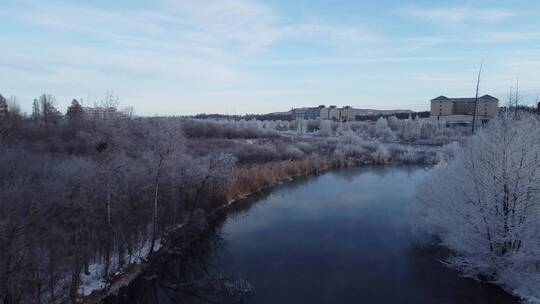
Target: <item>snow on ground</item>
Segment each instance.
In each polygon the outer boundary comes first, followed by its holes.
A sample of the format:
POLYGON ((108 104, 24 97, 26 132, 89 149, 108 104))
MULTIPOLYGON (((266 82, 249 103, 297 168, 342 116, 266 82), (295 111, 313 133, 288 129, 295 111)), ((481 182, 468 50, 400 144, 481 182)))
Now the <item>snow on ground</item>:
MULTIPOLYGON (((79 294, 86 297, 96 290, 103 290, 106 286, 106 282, 103 275, 104 265, 102 262, 94 262, 89 265, 89 274, 82 274, 80 279, 79 294)), ((138 251, 136 251, 134 255, 125 254, 124 259, 127 263, 127 264, 119 268, 118 257, 116 256, 112 258, 110 268, 112 272, 118 275, 122 273, 129 265, 140 264, 147 258, 150 252, 151 245, 151 241, 149 240, 142 245, 138 251)), ((161 240, 157 239, 154 245, 154 251, 158 250, 162 247, 161 240)))
POLYGON ((98 263, 93 263, 89 265, 89 274, 87 275, 83 273, 80 278, 81 280, 79 288, 79 294, 86 296, 90 295, 94 290, 99 290, 105 288, 105 282, 101 273, 103 268, 102 264, 98 263))

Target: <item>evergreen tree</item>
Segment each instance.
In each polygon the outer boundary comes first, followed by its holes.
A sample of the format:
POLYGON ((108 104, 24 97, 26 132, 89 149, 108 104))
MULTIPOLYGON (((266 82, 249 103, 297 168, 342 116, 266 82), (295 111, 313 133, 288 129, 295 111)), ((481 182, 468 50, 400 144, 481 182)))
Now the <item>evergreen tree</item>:
POLYGON ((81 105, 80 104, 77 100, 78 99, 73 99, 71 105, 67 109, 66 115, 70 123, 80 121, 83 115, 83 110, 81 105))

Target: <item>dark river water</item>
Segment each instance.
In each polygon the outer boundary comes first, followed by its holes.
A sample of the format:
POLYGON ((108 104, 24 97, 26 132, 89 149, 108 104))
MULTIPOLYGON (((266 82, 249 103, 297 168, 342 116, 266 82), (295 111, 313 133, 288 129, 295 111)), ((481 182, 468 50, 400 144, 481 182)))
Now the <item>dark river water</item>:
POLYGON ((458 273, 445 267, 440 261, 447 253, 440 248, 429 244, 413 233, 409 208, 412 202, 415 186, 426 173, 426 169, 418 167, 365 167, 340 170, 284 184, 267 193, 243 203, 242 210, 235 211, 226 218, 207 241, 181 261, 172 261, 165 272, 136 281, 116 299, 111 299, 110 303, 226 303, 230 302, 255 303, 518 303, 515 299, 495 286, 460 277, 458 273), (229 291, 222 286, 244 286, 244 280, 250 284, 252 291, 245 295, 229 291), (230 285, 212 283, 224 279, 230 285))

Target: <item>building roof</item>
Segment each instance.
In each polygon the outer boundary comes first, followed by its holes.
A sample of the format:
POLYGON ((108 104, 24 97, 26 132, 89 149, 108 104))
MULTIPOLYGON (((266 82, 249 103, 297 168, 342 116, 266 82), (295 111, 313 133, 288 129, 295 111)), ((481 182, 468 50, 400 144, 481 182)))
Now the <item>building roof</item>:
POLYGON ((488 100, 495 101, 499 101, 498 99, 490 95, 486 94, 482 96, 478 99, 488 100))
POLYGON ((451 100, 445 96, 441 95, 441 96, 435 98, 430 101, 446 101, 451 100))
MULTIPOLYGON (((449 98, 445 96, 440 96, 438 97, 433 99, 430 101, 434 101, 461 102, 466 102, 464 103, 471 102, 475 102, 475 97, 467 98, 449 98)), ((500 101, 498 99, 490 95, 487 94, 477 98, 479 101, 496 102, 500 101)))

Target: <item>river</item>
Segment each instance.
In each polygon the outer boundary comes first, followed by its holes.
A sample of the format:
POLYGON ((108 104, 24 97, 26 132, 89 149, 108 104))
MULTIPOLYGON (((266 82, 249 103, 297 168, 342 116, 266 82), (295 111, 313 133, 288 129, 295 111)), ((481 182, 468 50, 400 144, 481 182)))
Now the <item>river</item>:
POLYGON ((223 303, 241 301, 245 303, 482 303, 517 303, 516 299, 495 286, 459 276, 457 272, 447 268, 439 261, 448 254, 443 249, 430 244, 413 232, 413 220, 409 212, 413 199, 415 186, 426 173, 426 169, 419 167, 401 166, 397 167, 368 167, 343 169, 286 183, 268 192, 240 203, 241 209, 231 212, 212 236, 180 261, 172 261, 157 275, 141 278, 122 292, 122 296, 110 299, 108 303, 223 303), (248 282, 252 289, 248 294, 238 293, 231 286, 244 288, 248 282))

